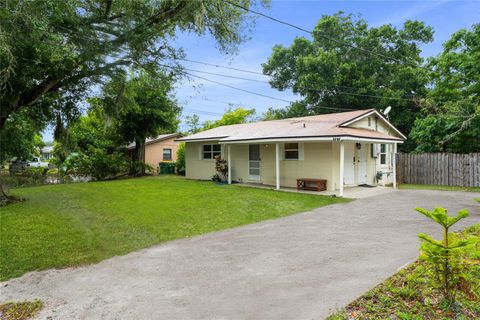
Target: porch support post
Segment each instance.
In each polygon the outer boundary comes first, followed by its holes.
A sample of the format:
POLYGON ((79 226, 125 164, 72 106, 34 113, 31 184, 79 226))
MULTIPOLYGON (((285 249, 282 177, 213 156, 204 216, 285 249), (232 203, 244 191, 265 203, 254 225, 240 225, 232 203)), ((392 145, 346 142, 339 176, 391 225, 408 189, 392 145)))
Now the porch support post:
POLYGON ((393 156, 392 162, 392 166, 393 166, 392 170, 393 178, 393 188, 396 189, 397 189, 396 172, 396 161, 397 147, 397 143, 393 143, 393 153, 392 158, 393 156))
POLYGON ((339 196, 342 197, 343 197, 344 185, 344 141, 340 142, 340 159, 339 178, 339 196))
POLYGON ((275 145, 276 157, 275 167, 276 179, 276 190, 280 190, 280 147, 279 143, 276 143, 275 145))
POLYGON ((228 174, 228 184, 230 184, 232 183, 231 170, 231 147, 229 144, 227 147, 227 156, 228 174))

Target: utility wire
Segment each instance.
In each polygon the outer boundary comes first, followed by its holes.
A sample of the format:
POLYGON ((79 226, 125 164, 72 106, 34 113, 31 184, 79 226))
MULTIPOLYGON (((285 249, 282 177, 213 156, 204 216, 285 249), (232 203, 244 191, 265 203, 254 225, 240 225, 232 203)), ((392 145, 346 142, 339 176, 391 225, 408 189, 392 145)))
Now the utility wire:
MULTIPOLYGON (((187 75, 201 79, 205 81, 213 83, 230 88, 236 90, 259 96, 267 98, 274 100, 290 103, 294 103, 296 101, 288 100, 271 96, 256 92, 240 88, 234 86, 210 79, 196 75, 187 72, 183 72, 187 75)), ((344 110, 360 110, 358 109, 336 108, 323 107, 317 106, 319 108, 329 110, 337 110, 335 111, 344 110)))
POLYGON ((183 58, 178 58, 176 59, 194 63, 211 66, 215 67, 220 68, 228 69, 242 72, 260 75, 265 76, 263 73, 251 70, 248 70, 237 68, 225 66, 209 63, 204 62, 196 60, 194 60, 183 58))
MULTIPOLYGON (((390 97, 377 95, 348 92, 342 91, 338 89, 332 90, 327 89, 323 89, 323 91, 329 92, 332 94, 338 94, 355 96, 359 96, 371 98, 376 98, 381 99, 403 101, 410 101, 415 102, 418 100, 398 97, 390 97)), ((195 69, 183 68, 184 70, 218 76, 222 76, 223 77, 243 80, 264 83, 269 83, 269 81, 234 76, 217 73, 214 73, 195 69)), ((300 88, 314 91, 318 93, 322 91, 316 88, 304 86, 296 86, 300 88)), ((358 89, 353 87, 341 86, 333 85, 336 87, 340 87, 354 89, 358 89)), ((160 65, 168 68, 173 68, 173 67, 166 65, 160 65)), ((209 63, 204 63, 207 65, 209 63)))
MULTIPOLYGON (((315 32, 315 33, 315 35, 333 42, 361 51, 368 54, 377 56, 387 60, 394 61, 400 64, 406 64, 398 59, 391 57, 385 55, 377 52, 362 48, 350 43, 333 38, 319 32, 315 32)), ((243 10, 265 18, 278 23, 285 25, 311 35, 313 36, 314 32, 298 26, 291 23, 287 22, 257 11, 253 10, 239 4, 232 2, 228 0, 223 1, 243 10)), ((431 71, 431 70, 423 66, 419 65, 415 63, 408 63, 408 65, 418 68, 420 68, 431 71)))

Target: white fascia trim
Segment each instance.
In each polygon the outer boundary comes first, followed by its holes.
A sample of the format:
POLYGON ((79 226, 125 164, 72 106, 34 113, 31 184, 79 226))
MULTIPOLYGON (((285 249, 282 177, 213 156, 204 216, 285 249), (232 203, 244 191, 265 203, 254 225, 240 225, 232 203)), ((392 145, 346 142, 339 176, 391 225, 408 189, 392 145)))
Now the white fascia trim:
POLYGON ((194 139, 177 139, 174 141, 181 142, 205 142, 218 141, 224 138, 225 137, 218 137, 214 138, 210 138, 194 139))
POLYGON ((230 141, 224 141, 220 140, 218 144, 248 144, 271 143, 298 142, 326 142, 333 141, 337 142, 344 141, 357 141, 377 143, 404 143, 400 140, 390 140, 382 139, 366 138, 344 137, 310 137, 308 138, 280 138, 260 139, 252 140, 230 141))
POLYGON ((407 137, 400 132, 397 128, 390 123, 388 119, 386 119, 384 115, 382 115, 379 111, 375 110, 373 110, 359 117, 353 119, 347 122, 345 122, 340 125, 341 127, 345 127, 362 119, 373 114, 375 114, 377 115, 384 120, 385 123, 398 134, 404 139, 407 139, 407 137))

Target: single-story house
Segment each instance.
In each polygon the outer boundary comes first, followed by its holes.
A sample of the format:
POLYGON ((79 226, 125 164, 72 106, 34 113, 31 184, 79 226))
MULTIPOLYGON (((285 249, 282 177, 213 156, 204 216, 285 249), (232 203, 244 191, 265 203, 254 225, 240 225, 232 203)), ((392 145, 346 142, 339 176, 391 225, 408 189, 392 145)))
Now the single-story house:
POLYGON ((43 161, 47 161, 54 157, 53 156, 54 147, 52 146, 45 146, 40 149, 40 159, 43 161))
POLYGON ((396 187, 395 166, 395 156, 397 145, 407 139, 383 114, 374 109, 347 112, 335 113, 224 126, 190 135, 176 140, 186 142, 185 158, 186 164, 186 177, 192 179, 210 179, 215 173, 215 156, 219 155, 228 160, 228 181, 255 183, 274 186, 278 189, 282 187, 296 187, 298 178, 327 179, 327 190, 337 190, 342 197, 344 186, 390 184, 396 187))
MULTIPOLYGON (((176 161, 177 157, 177 151, 179 143, 175 140, 183 135, 179 133, 174 133, 170 134, 165 134, 152 138, 147 138, 145 145, 145 163, 146 163, 156 168, 158 167, 160 162, 167 162, 176 161)), ((127 151, 131 157, 136 146, 135 141, 127 146, 127 151)))

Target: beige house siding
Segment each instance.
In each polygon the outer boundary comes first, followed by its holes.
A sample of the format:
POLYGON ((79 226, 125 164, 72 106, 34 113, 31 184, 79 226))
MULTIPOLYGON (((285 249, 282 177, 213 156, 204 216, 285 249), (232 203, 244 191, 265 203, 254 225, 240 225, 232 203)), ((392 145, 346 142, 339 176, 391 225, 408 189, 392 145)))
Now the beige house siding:
MULTIPOLYGON (((296 187, 296 179, 304 177, 326 179, 328 189, 333 190, 333 186, 331 178, 331 173, 332 143, 327 142, 323 143, 303 143, 303 160, 281 160, 280 165, 281 185, 285 187, 296 187)), ((192 179, 209 180, 215 173, 215 164, 213 160, 201 160, 201 151, 202 145, 207 143, 186 142, 186 177, 192 179)), ((249 182, 248 171, 248 144, 234 144, 230 145, 231 155, 231 160, 232 180, 236 181, 249 182)), ((267 185, 275 185, 275 144, 260 144, 261 171, 260 172, 261 178, 260 182, 267 185)), ((226 152, 227 146, 224 146, 224 157, 226 157, 226 152)))
MULTIPOLYGON (((283 160, 283 143, 281 148, 282 154, 280 164, 280 185, 286 187, 296 187, 296 178, 315 178, 327 180, 327 189, 333 190, 333 186, 331 178, 332 150, 332 142, 326 142, 324 143, 305 143, 299 148, 303 150, 303 159, 299 160, 283 160)), ((271 185, 275 185, 275 144, 269 144, 265 145, 261 144, 261 179, 263 184, 271 185)))
MULTIPOLYGON (((327 179, 327 190, 339 190, 339 184, 340 142, 320 142, 316 143, 303 143, 303 160, 284 160, 282 155, 280 162, 280 185, 284 187, 296 187, 296 178, 310 178, 327 179)), ((186 177, 192 179, 209 180, 215 173, 215 160, 205 160, 201 160, 201 152, 203 144, 211 144, 211 142, 186 142, 186 177)), ((233 181, 249 182, 248 171, 248 144, 230 144, 231 154, 231 171, 233 181)), ((257 182, 267 185, 275 185, 275 144, 260 144, 260 156, 261 160, 260 171, 261 180, 257 182)), ((366 158, 366 184, 376 184, 375 176, 377 171, 391 172, 391 166, 379 166, 379 158, 375 159, 371 157, 371 150, 372 144, 362 142, 360 148, 365 148, 366 158)), ((356 160, 354 165, 352 159, 345 158, 345 163, 351 162, 354 172, 354 184, 358 184, 358 152, 355 142, 345 141, 345 149, 350 148, 356 160)), ((385 174, 380 184, 392 183, 392 175, 385 174)), ((223 155, 226 159, 227 146, 223 146, 223 155)), ((388 158, 391 157, 392 148, 390 146, 388 158)), ((280 148, 283 154, 283 143, 280 148)))
POLYGON ((352 123, 347 127, 358 128, 367 129, 380 132, 385 133, 392 136, 398 137, 398 136, 385 122, 382 118, 377 118, 377 124, 375 124, 375 117, 373 114, 372 116, 368 116, 352 123))
POLYGON ((176 137, 172 137, 172 138, 156 142, 150 143, 145 145, 145 162, 156 168, 158 167, 160 162, 169 162, 163 159, 163 149, 172 149, 172 161, 176 161, 177 157, 178 142, 175 142, 176 137))
POLYGON ((185 150, 185 160, 186 178, 193 179, 207 180, 211 178, 215 173, 215 160, 201 160, 201 149, 202 145, 208 143, 192 142, 187 142, 185 150))

